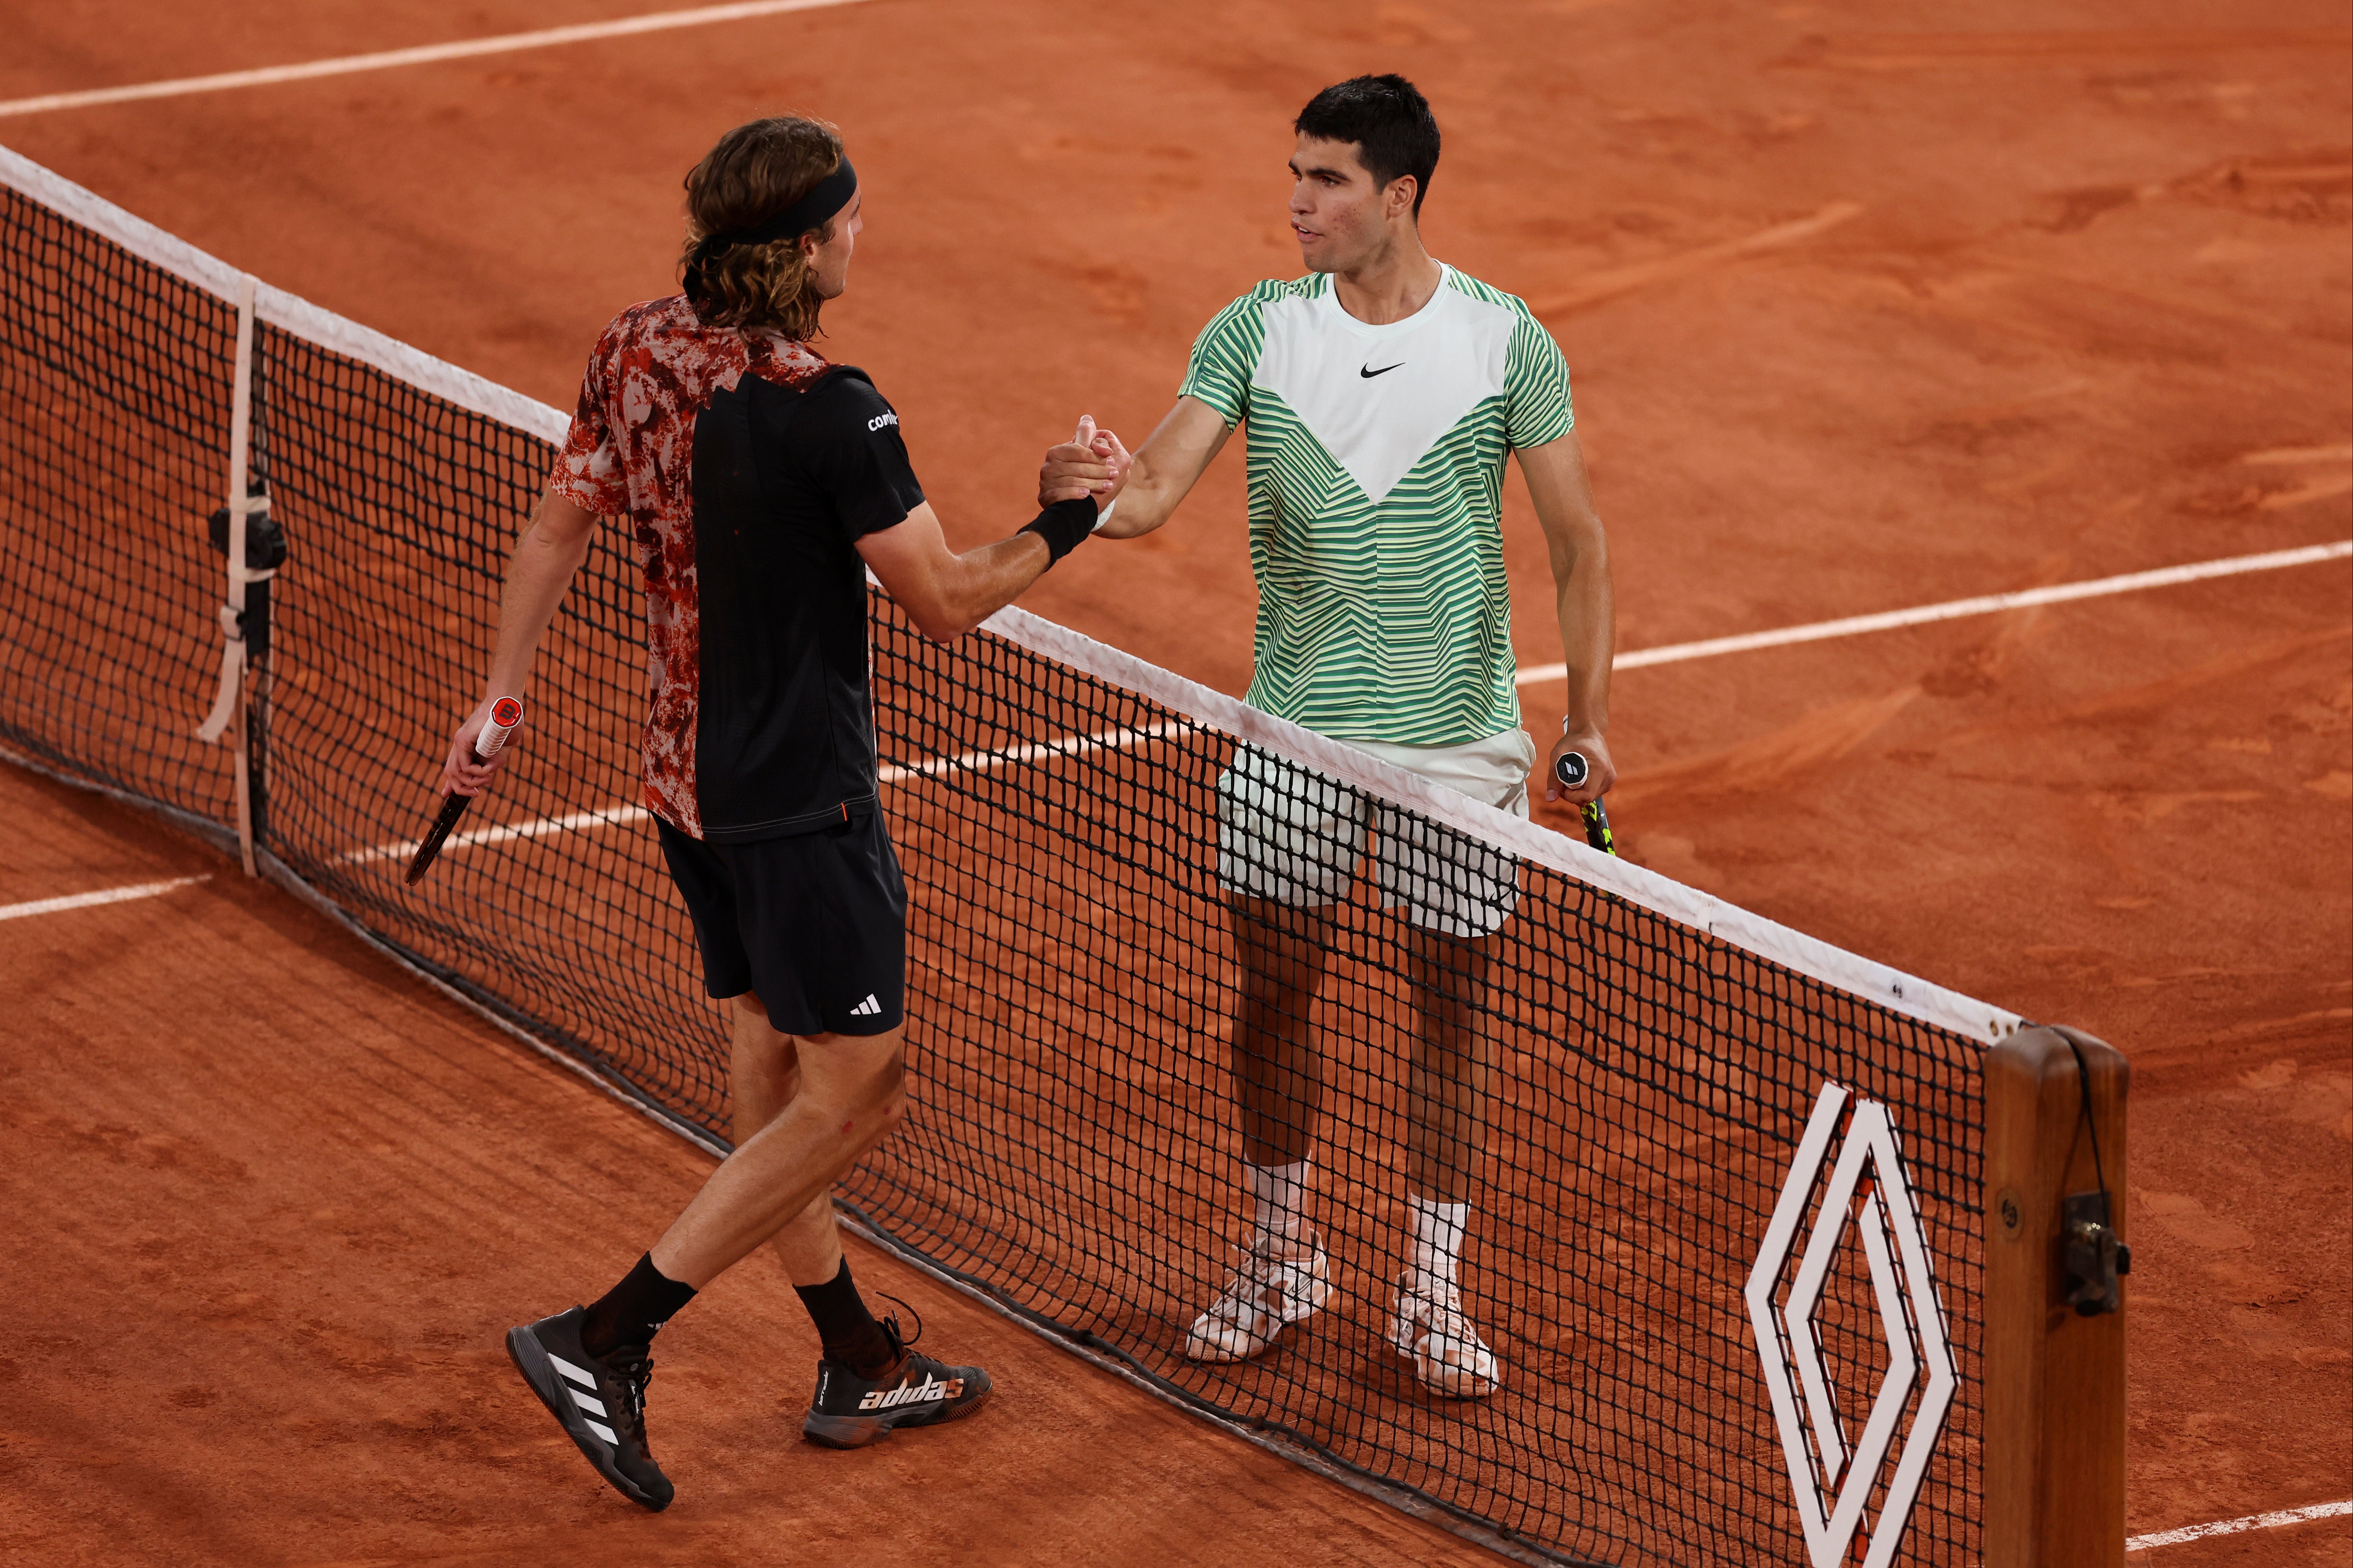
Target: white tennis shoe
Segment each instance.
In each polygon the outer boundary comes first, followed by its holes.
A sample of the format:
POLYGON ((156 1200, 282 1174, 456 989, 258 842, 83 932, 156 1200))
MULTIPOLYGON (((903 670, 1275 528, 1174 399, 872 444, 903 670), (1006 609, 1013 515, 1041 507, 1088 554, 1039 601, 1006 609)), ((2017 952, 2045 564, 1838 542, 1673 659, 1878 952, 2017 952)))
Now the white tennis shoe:
POLYGON ((1475 1398, 1492 1395, 1501 1387, 1497 1359, 1462 1312, 1459 1289, 1453 1283, 1434 1281, 1410 1271, 1401 1278, 1390 1327, 1391 1344, 1414 1364, 1419 1380, 1431 1391, 1450 1397, 1475 1398))
POLYGON ((1285 1327, 1323 1309, 1332 1294, 1326 1251, 1318 1237, 1312 1231, 1301 1239, 1261 1235, 1251 1242, 1218 1300, 1191 1324, 1182 1352, 1189 1360, 1201 1363, 1231 1363, 1254 1357, 1271 1347, 1285 1327))

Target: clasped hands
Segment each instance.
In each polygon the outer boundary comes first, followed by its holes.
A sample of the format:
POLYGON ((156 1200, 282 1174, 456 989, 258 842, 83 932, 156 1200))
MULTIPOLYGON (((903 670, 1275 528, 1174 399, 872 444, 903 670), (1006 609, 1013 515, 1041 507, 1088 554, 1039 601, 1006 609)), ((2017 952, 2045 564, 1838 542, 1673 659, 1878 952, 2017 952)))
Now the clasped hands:
MULTIPOLYGON (((1134 459, 1113 431, 1098 428, 1091 415, 1080 418, 1073 439, 1048 449, 1039 470, 1039 501, 1041 507, 1060 501, 1092 497, 1101 511, 1110 509, 1125 485, 1134 459)), ((1125 537, 1119 518, 1100 523, 1097 530, 1106 537, 1125 537)))

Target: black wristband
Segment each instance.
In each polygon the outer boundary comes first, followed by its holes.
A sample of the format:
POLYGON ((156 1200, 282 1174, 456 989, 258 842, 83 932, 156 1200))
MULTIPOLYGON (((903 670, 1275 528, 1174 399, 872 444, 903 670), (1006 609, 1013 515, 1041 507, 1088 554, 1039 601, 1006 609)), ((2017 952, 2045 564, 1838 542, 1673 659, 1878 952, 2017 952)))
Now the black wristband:
POLYGON ((1019 531, 1035 533, 1044 540, 1050 551, 1050 564, 1057 563, 1092 533, 1098 520, 1098 509, 1090 496, 1051 503, 1019 531))

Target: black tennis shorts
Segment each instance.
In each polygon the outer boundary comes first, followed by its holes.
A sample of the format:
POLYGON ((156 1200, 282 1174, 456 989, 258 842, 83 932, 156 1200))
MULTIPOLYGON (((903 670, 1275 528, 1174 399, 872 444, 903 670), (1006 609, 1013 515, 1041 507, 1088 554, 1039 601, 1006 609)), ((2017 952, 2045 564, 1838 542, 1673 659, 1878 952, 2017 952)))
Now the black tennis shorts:
POLYGON ((903 1022, 906 892, 900 867, 879 811, 871 803, 842 823, 812 832, 748 843, 713 844, 693 838, 656 818, 663 854, 693 922, 710 995, 722 998, 756 992, 777 1031, 800 1036, 830 1033, 872 1037, 903 1022))

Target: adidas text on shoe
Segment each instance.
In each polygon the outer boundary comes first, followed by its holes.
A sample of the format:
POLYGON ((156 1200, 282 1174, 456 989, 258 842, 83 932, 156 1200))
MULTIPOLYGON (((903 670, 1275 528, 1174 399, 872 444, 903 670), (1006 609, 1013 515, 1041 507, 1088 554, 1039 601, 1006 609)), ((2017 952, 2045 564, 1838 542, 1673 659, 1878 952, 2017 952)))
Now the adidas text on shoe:
POLYGON ((647 1448, 644 1426, 644 1400, 653 1364, 644 1347, 624 1347, 602 1362, 587 1354, 579 1339, 586 1310, 578 1307, 507 1332, 509 1355, 524 1380, 606 1481, 633 1501, 657 1512, 670 1504, 675 1490, 647 1448))
POLYGON ((1326 1253, 1319 1237, 1311 1232, 1300 1239, 1261 1235, 1252 1241, 1219 1297, 1191 1325, 1182 1351, 1187 1359, 1199 1363, 1229 1363, 1255 1357, 1273 1344, 1285 1327, 1323 1309, 1332 1293, 1326 1253))
POLYGON ((899 1427, 928 1426, 961 1419, 980 1408, 992 1392, 987 1373, 975 1366, 952 1366, 903 1347, 895 1318, 886 1318, 881 1325, 897 1354, 890 1367, 874 1378, 862 1378, 846 1363, 821 1359, 817 1389, 802 1427, 805 1437, 822 1446, 841 1448, 860 1447, 883 1439, 899 1427))
POLYGON ((1463 1313, 1458 1287, 1451 1283, 1418 1279, 1410 1272, 1400 1279, 1390 1326, 1390 1342, 1413 1364, 1418 1380, 1430 1391, 1451 1398, 1478 1398, 1492 1395, 1501 1387, 1500 1371, 1495 1356, 1463 1313))

